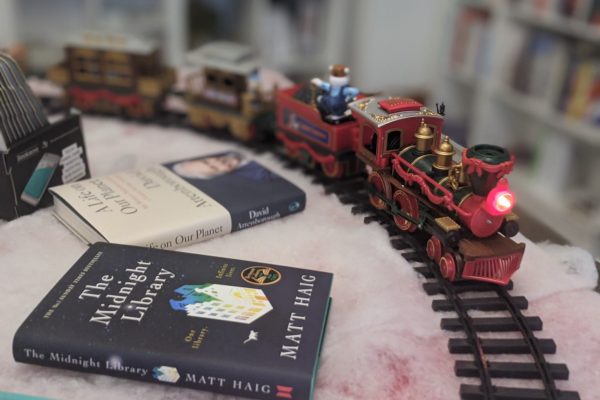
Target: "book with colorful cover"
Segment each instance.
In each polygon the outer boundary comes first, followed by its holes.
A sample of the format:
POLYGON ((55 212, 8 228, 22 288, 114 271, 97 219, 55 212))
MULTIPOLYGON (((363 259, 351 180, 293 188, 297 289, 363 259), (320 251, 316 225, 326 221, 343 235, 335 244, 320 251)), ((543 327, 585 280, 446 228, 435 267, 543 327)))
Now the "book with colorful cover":
POLYGON ((159 165, 155 165, 51 188, 55 203, 54 210, 57 218, 87 243, 104 242, 135 245, 164 249, 180 247, 219 236, 304 210, 306 200, 305 193, 295 185, 258 163, 248 159, 238 152, 225 152, 159 165))
POLYGON ((269 264, 132 246, 98 243, 91 246, 47 295, 16 332, 13 343, 13 354, 16 361, 179 386, 260 399, 308 399, 312 397, 329 308, 333 274, 269 264))

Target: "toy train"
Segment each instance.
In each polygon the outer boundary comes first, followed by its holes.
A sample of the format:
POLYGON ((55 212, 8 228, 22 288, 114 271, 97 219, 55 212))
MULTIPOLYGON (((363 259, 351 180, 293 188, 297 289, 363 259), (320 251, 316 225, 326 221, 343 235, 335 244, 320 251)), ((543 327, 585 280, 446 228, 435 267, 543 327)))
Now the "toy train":
MULTIPOLYGON (((335 82, 344 84, 334 90, 337 109, 345 92, 355 94, 348 86, 344 68, 330 76, 331 84, 301 84, 277 91, 275 97, 257 91, 258 64, 247 47, 230 43, 219 42, 207 45, 190 54, 189 60, 199 69, 186 79, 185 94, 189 124, 200 129, 217 128, 227 130, 242 141, 255 140, 275 123, 275 135, 288 156, 335 179, 354 175, 366 169, 370 204, 390 214, 399 229, 410 232, 420 230, 428 234, 427 254, 439 267, 442 275, 449 280, 473 280, 505 285, 519 267, 525 246, 510 239, 519 229, 516 215, 512 212, 516 197, 509 189, 506 177, 514 165, 514 159, 506 149, 492 145, 477 145, 457 152, 458 145, 443 136, 443 116, 412 99, 355 96, 354 102, 342 102, 343 108, 333 119, 320 108, 323 86, 331 91, 335 82)), ((65 85, 70 103, 84 110, 100 110, 149 117, 155 115, 173 79, 172 70, 161 66, 155 48, 135 42, 133 47, 117 41, 106 43, 89 39, 67 47, 67 62, 50 71, 50 78, 65 85)))
MULTIPOLYGON (((154 119, 168 109, 165 101, 176 79, 173 69, 162 65, 158 48, 155 44, 124 35, 87 34, 70 39, 65 48, 66 60, 48 71, 48 79, 64 89, 64 103, 82 111, 124 116, 137 119, 154 119)), ((272 131, 274 106, 272 91, 259 89, 259 61, 253 56, 249 46, 228 42, 213 42, 189 53, 187 58, 189 63, 196 70, 185 78, 184 99, 189 125, 200 130, 223 130, 242 141, 255 140, 272 131)))
POLYGON ((427 244, 427 255, 438 264, 442 275, 449 280, 473 280, 505 285, 519 267, 525 246, 510 239, 519 229, 516 215, 512 212, 515 202, 514 193, 510 191, 505 177, 514 166, 514 158, 503 148, 491 145, 478 145, 462 150, 457 159, 454 144, 446 137, 442 137, 443 117, 413 99, 373 97, 358 99, 348 105, 353 117, 337 125, 325 122, 308 93, 307 85, 298 85, 290 89, 279 91, 277 99, 277 137, 286 149, 286 153, 307 165, 321 168, 326 176, 335 177, 354 174, 364 164, 368 173, 367 184, 370 202, 375 208, 389 213, 400 230, 412 232, 418 229, 430 234, 427 244))

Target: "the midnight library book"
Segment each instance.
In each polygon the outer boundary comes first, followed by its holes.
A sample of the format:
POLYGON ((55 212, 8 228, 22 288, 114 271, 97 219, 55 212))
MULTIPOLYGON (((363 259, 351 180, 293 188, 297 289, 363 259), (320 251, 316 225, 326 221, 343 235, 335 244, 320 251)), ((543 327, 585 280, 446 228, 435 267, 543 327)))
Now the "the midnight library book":
POLYGON ((227 152, 138 169, 51 188, 55 204, 55 215, 78 236, 89 243, 104 242, 137 245, 162 249, 180 247, 226 234, 301 211, 305 206, 305 193, 293 184, 256 162, 248 159, 238 152, 227 152))
POLYGON ((88 250, 46 296, 16 332, 13 344, 13 354, 16 361, 186 387, 260 399, 311 399, 313 391, 330 302, 332 274, 268 264, 131 246, 97 243, 88 250))

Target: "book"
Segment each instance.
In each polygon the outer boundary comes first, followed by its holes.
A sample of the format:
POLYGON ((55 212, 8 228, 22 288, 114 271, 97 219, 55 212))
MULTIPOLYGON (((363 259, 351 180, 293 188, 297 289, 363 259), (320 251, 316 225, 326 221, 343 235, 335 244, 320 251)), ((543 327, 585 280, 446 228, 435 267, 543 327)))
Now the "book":
POLYGON ((560 94, 563 84, 564 77, 566 73, 569 61, 569 45, 561 38, 554 35, 542 34, 535 34, 532 38, 532 48, 529 55, 532 59, 528 73, 528 78, 527 93, 533 97, 540 99, 550 107, 554 108, 559 101, 560 94))
POLYGON ((592 2, 590 6, 590 9, 588 18, 588 22, 593 26, 600 26, 600 0, 592 0, 592 2))
POLYGON ((57 218, 87 243, 104 242, 137 245, 162 249, 180 247, 250 227, 303 210, 305 206, 305 193, 295 185, 256 162, 248 159, 238 152, 225 152, 158 165, 155 165, 51 188, 50 191, 54 197, 54 212, 57 218))
POLYGON ((576 119, 583 119, 590 100, 591 88, 593 87, 597 68, 600 64, 599 60, 589 59, 578 64, 571 78, 570 85, 570 90, 566 104, 565 114, 569 117, 576 119))
POLYGON ((47 295, 18 329, 13 339, 13 354, 15 361, 179 386, 259 399, 311 399, 313 391, 329 308, 333 274, 276 265, 125 245, 96 243, 81 257, 47 295))
POLYGON ((478 10, 467 6, 462 8, 457 18, 456 25, 451 52, 450 68, 463 74, 468 77, 482 76, 486 71, 486 54, 489 50, 489 23, 487 14, 478 10))

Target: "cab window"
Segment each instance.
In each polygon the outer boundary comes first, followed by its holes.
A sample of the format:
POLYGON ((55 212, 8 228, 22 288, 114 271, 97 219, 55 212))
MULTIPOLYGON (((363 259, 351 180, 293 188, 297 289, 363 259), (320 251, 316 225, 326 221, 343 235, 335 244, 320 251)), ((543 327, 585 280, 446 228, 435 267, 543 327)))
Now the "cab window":
POLYGON ((393 131, 388 131, 386 135, 386 151, 396 151, 400 149, 402 141, 401 138, 403 133, 399 130, 391 130, 393 131))

